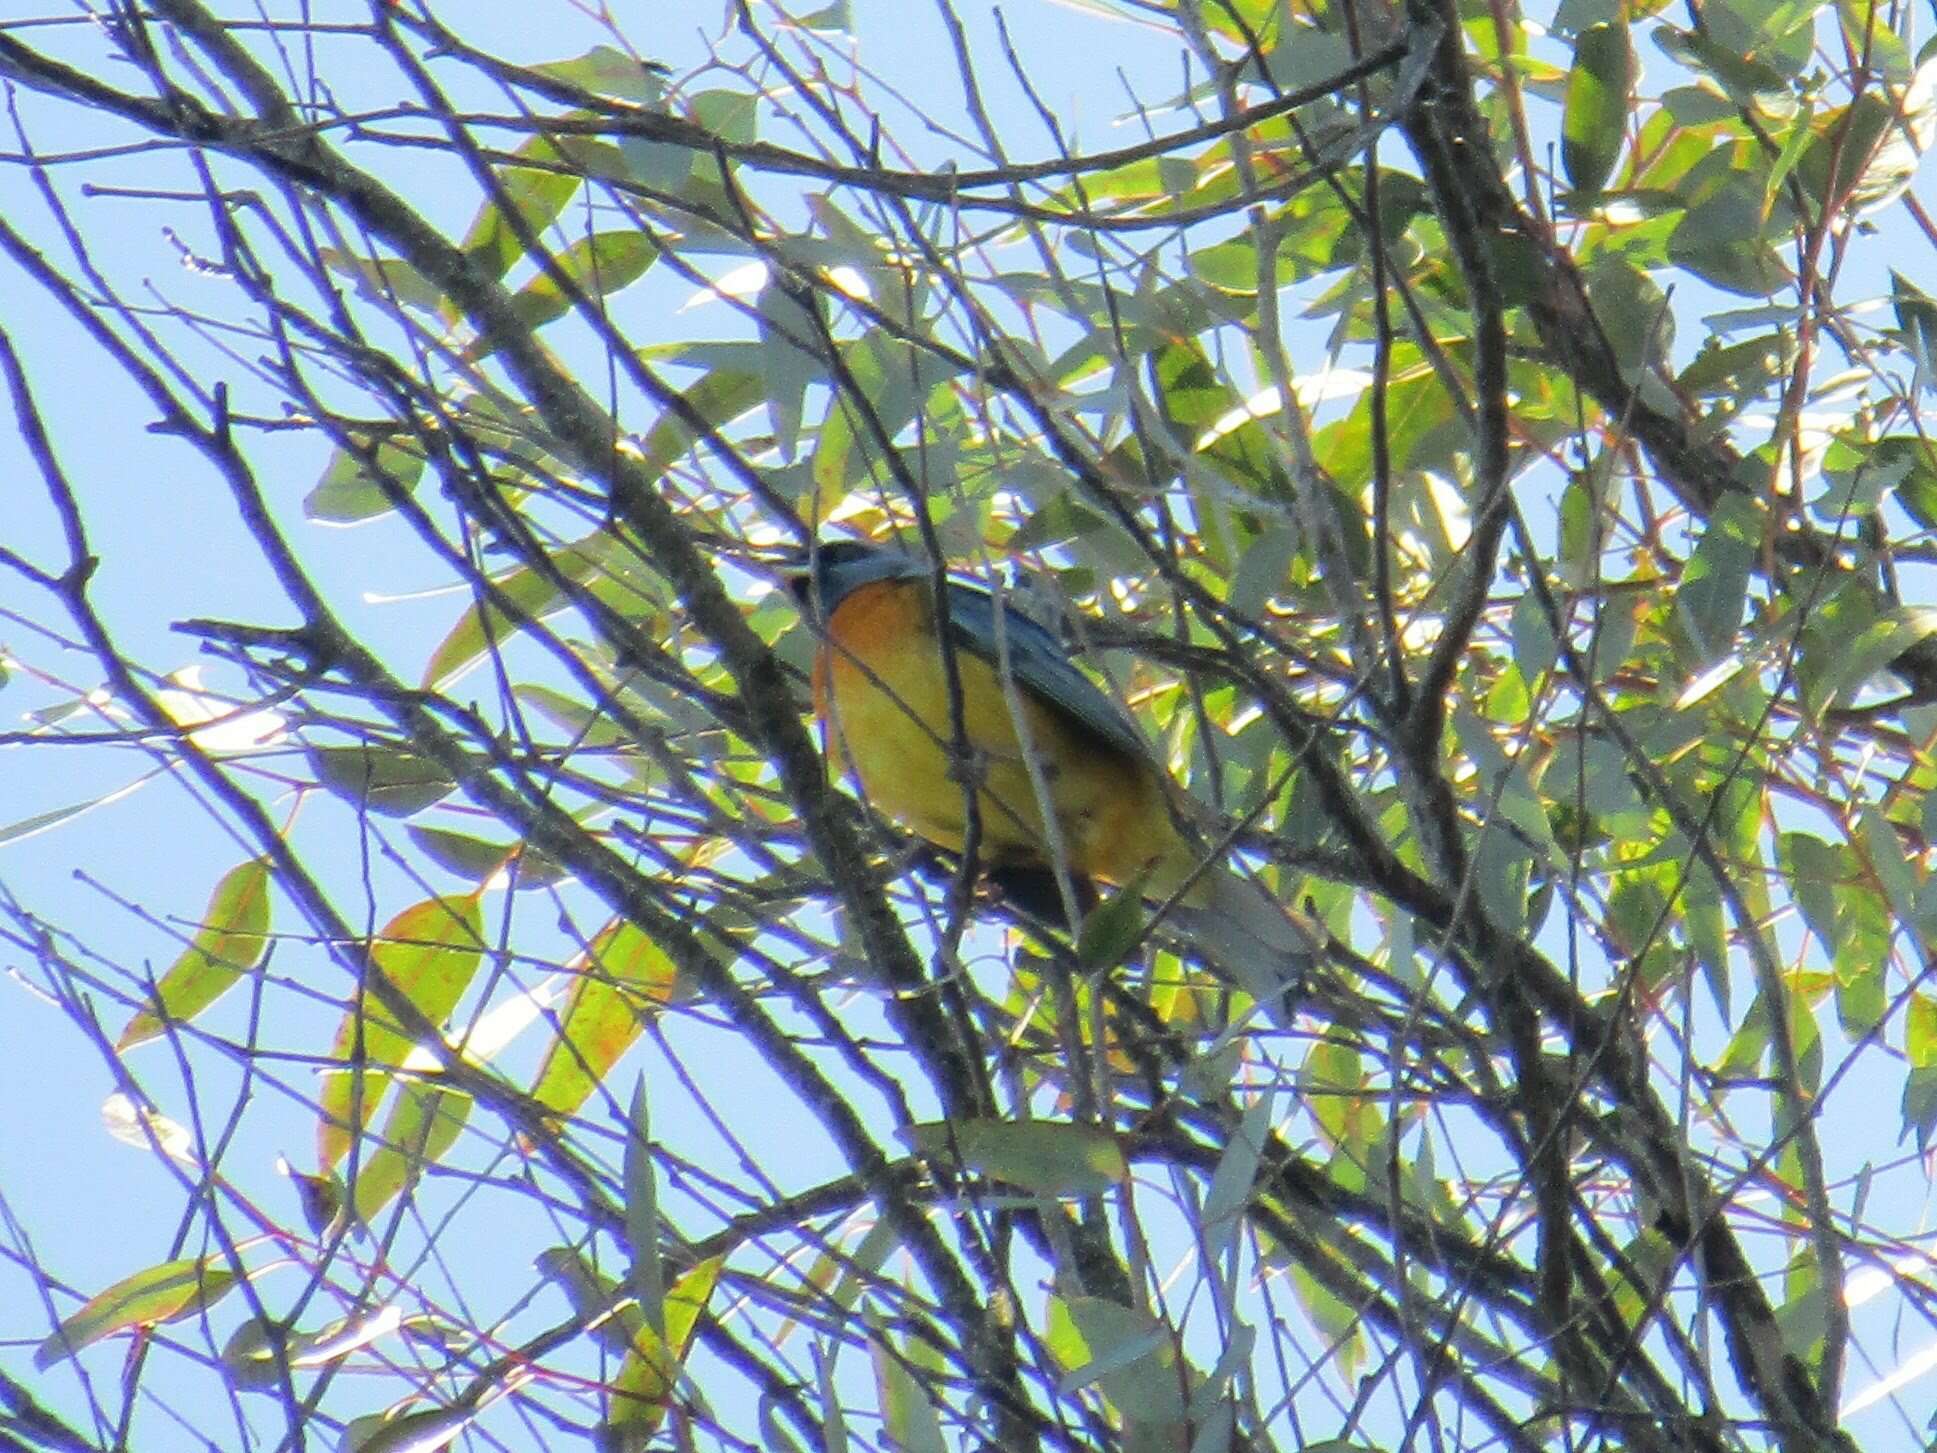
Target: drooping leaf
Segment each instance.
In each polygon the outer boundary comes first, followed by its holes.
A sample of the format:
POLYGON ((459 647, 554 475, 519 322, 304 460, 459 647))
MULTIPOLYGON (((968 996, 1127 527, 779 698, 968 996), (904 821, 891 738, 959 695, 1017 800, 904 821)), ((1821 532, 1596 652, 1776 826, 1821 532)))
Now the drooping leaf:
POLYGON ((83 1307, 63 1319, 58 1329, 41 1343, 34 1356, 35 1366, 42 1370, 117 1332, 183 1320, 200 1314, 221 1300, 237 1281, 235 1273, 217 1257, 168 1261, 127 1277, 91 1298, 83 1307))
POLYGON ((260 965, 268 953, 270 920, 270 867, 264 859, 251 859, 226 872, 211 896, 193 940, 159 980, 155 988, 156 1008, 136 1011, 116 1043, 122 1051, 160 1034, 166 1024, 190 1021, 211 1005, 240 978, 260 965))
POLYGON ((570 969, 579 977, 561 1014, 557 1038, 547 1053, 530 1092, 536 1103, 561 1116, 575 1112, 642 1031, 647 1020, 683 993, 674 963, 651 937, 633 923, 616 919, 604 926, 570 969))
MULTIPOLYGON (((573 305, 573 293, 595 302, 623 289, 643 275, 660 253, 657 244, 640 231, 630 230, 595 233, 578 239, 550 260, 562 278, 546 268, 514 294, 511 307, 525 327, 536 329, 565 315, 573 305)), ((468 362, 489 356, 496 345, 491 335, 485 333, 463 351, 468 362)))
MULTIPOLYGON (((484 940, 479 899, 429 898, 400 912, 371 940, 370 969, 432 1025, 441 1027, 483 961, 484 940)), ((372 1115, 394 1069, 402 1065, 414 1042, 412 1034, 397 1022, 374 986, 351 1003, 336 1032, 330 1057, 338 1064, 367 1066, 360 1072, 334 1069, 325 1076, 319 1096, 319 1164, 334 1166, 372 1115)), ((403 1130, 429 1119, 436 1106, 422 1106, 400 1124, 403 1130)))
POLYGON ((350 1208, 359 1222, 371 1226, 386 1205, 452 1148, 468 1118, 472 1103, 471 1096, 430 1084, 406 1083, 401 1090, 372 1149, 364 1158, 350 1192, 350 1208))
POLYGON ((1066 1390, 1094 1385, 1128 1422, 1152 1428, 1177 1425, 1185 1419, 1193 1375, 1180 1364, 1176 1336, 1170 1328, 1149 1313, 1094 1296, 1052 1296, 1049 1306, 1049 1344, 1059 1360, 1068 1370, 1062 1383, 1066 1390))
POLYGON ((891 1447, 898 1453, 948 1453, 949 1445, 943 1434, 938 1411, 927 1390, 925 1378, 917 1377, 909 1363, 918 1352, 913 1338, 897 1346, 877 1310, 870 1304, 863 1309, 869 1335, 869 1346, 883 1426, 891 1447))
POLYGON ((1740 626, 1755 552, 1761 541, 1762 516, 1752 502, 1730 495, 1718 506, 1686 566, 1675 599, 1678 618, 1689 633, 1694 649, 1693 666, 1710 665, 1731 649, 1740 626))
POLYGON ((1606 184, 1619 155, 1629 115, 1632 90, 1639 71, 1627 24, 1618 19, 1591 26, 1577 38, 1573 66, 1569 73, 1562 127, 1562 162, 1570 182, 1580 192, 1597 192, 1606 184))
POLYGON ((667 1406, 693 1340, 699 1320, 719 1278, 724 1259, 716 1256, 699 1262, 676 1281, 667 1293, 665 1305, 666 1334, 663 1340, 641 1321, 633 1336, 631 1347, 611 1385, 606 1424, 607 1446, 617 1449, 643 1449, 663 1421, 667 1406))

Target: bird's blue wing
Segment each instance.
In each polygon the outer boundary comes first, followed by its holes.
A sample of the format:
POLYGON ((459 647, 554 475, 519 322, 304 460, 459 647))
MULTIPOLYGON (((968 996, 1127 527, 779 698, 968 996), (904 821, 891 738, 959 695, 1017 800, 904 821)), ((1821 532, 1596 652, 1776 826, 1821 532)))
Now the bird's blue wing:
POLYGON ((1150 750, 1134 722, 1122 705, 1104 693, 1070 661, 1067 650, 1051 631, 1016 608, 1000 605, 990 593, 980 587, 949 581, 948 598, 953 640, 958 644, 1001 669, 1005 664, 1017 683, 1038 698, 1059 709, 1104 742, 1134 757, 1146 757, 1150 750), (1001 610, 1001 636, 997 632, 997 610, 1001 610))

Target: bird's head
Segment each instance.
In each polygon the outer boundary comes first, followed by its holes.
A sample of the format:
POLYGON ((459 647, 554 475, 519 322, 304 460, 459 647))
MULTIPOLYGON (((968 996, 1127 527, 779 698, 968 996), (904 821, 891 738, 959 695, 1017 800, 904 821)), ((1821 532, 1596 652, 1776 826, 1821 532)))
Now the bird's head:
POLYGON ((898 548, 851 540, 836 540, 818 543, 802 553, 799 562, 782 572, 785 584, 804 614, 826 617, 853 589, 882 580, 924 578, 929 571, 921 561, 898 548))

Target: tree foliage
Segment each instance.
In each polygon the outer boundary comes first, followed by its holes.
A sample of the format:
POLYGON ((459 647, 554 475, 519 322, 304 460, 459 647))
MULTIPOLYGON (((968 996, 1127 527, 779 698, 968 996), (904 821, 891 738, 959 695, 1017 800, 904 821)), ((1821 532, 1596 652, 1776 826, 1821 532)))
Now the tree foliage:
POLYGON ((1928 983, 1937 661, 1928 605, 1937 460, 1919 419, 1937 337, 1932 228, 1911 185, 1937 114, 1908 11, 1873 4, 1660 6, 1117 0, 1062 19, 1095 55, 1042 54, 949 0, 898 21, 736 2, 708 35, 587 7, 525 7, 512 35, 459 7, 103 4, 0 25, 11 128, 0 252, 35 325, 0 319, 0 370, 23 450, 1 543, 11 778, 91 784, 7 815, 0 853, 90 866, 88 897, 0 895, 0 931, 42 1040, 102 1067, 113 1130, 150 1158, 148 1244, 117 1247, 126 1276, 79 1281, 10 1212, 8 1254, 37 1295, 11 1297, 0 1419, 11 1447, 165 1446, 183 1419, 222 1446, 1154 1449, 1848 1447, 1850 1427, 1923 1436, 1932 1297, 1919 1231, 1937 1096, 1937 990, 1928 983), (803 712, 810 637, 773 577, 787 546, 888 537, 1024 595, 1129 703, 1242 863, 1330 935, 1291 1024, 1260 1017, 1130 896, 1076 924, 1036 922, 829 782, 803 712), (1066 74, 1117 52, 1166 67, 1107 132, 1058 115, 1066 74), (263 1145, 299 1133, 314 1142, 278 1182, 263 1145), (892 62, 932 26, 918 75, 892 62))

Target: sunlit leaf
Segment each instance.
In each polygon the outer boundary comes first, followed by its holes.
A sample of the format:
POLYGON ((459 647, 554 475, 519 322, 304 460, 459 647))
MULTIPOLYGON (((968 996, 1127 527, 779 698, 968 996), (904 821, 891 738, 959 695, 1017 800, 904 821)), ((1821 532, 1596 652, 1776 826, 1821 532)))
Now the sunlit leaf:
POLYGON ((666 1334, 664 1340, 643 1324, 634 1335, 631 1348, 610 1388, 609 1410, 605 1430, 617 1448, 642 1448, 664 1419, 667 1404, 683 1366, 700 1318, 718 1280, 724 1259, 716 1256, 697 1263, 668 1290, 665 1305, 666 1334))
POLYGON ((544 136, 534 136, 519 145, 514 155, 539 165, 504 167, 497 173, 504 201, 488 200, 475 217, 461 245, 469 259, 495 277, 502 277, 527 250, 519 235, 520 228, 537 238, 557 219, 583 182, 554 143, 544 136))
MULTIPOLYGON (((432 1025, 441 1027, 483 961, 481 903, 473 897, 460 899, 432 898, 407 908, 393 918, 370 942, 371 970, 432 1025)), ((336 1163, 371 1116, 389 1080, 388 1068, 402 1065, 415 1039, 397 1023, 374 987, 352 1005, 337 1028, 330 1056, 335 1063, 368 1065, 360 1074, 341 1070, 326 1074, 320 1091, 319 1160, 325 1167, 336 1163)), ((434 1119, 436 1107, 421 1101, 417 1110, 404 1118, 403 1129, 434 1119)))
POLYGON ((456 1439, 475 1418, 475 1411, 459 1407, 419 1409, 395 1415, 379 1414, 353 1420, 345 1429, 344 1453, 437 1453, 456 1439))
MULTIPOLYGON (((579 239, 550 259, 551 265, 518 290, 512 299, 512 309, 526 327, 536 329, 565 315, 574 305, 574 295, 596 302, 639 279, 659 254, 657 244, 638 230, 596 233, 579 239)), ((487 333, 463 351, 471 362, 488 356, 496 345, 487 333)))
POLYGON ((608 527, 547 551, 542 561, 518 566, 492 578, 493 594, 468 608, 433 650, 422 673, 422 684, 429 689, 446 688, 494 649, 504 648, 531 621, 543 621, 569 605, 568 585, 576 585, 657 636, 660 595, 640 553, 622 532, 608 527))
POLYGON ((374 1138, 374 1147, 366 1154, 350 1191, 349 1206, 358 1221, 369 1226, 393 1199, 452 1148, 469 1116, 472 1102, 468 1095, 424 1083, 404 1083, 381 1130, 374 1138))
POLYGON ((233 1271, 215 1258, 168 1261, 127 1277, 93 1297, 83 1307, 63 1319, 59 1328, 39 1345, 33 1362, 42 1370, 117 1332, 177 1321, 199 1315, 219 1301, 237 1282, 233 1271))
POLYGON ((191 1021, 244 975, 259 966, 269 951, 270 869, 266 860, 252 859, 231 869, 215 887, 192 942, 163 975, 154 989, 157 1007, 136 1012, 117 1041, 117 1049, 125 1049, 159 1035, 167 1024, 191 1021))
POLYGON ((600 43, 577 57, 533 66, 532 70, 589 91, 646 106, 656 105, 664 95, 667 67, 658 61, 637 59, 615 47, 600 43))
POLYGON ((530 1092, 535 1101, 555 1113, 568 1114, 577 1110, 642 1031, 647 1021, 683 993, 674 963, 648 934, 633 923, 616 919, 605 926, 571 968, 578 979, 560 1016, 558 1036, 547 1053, 530 1092))

